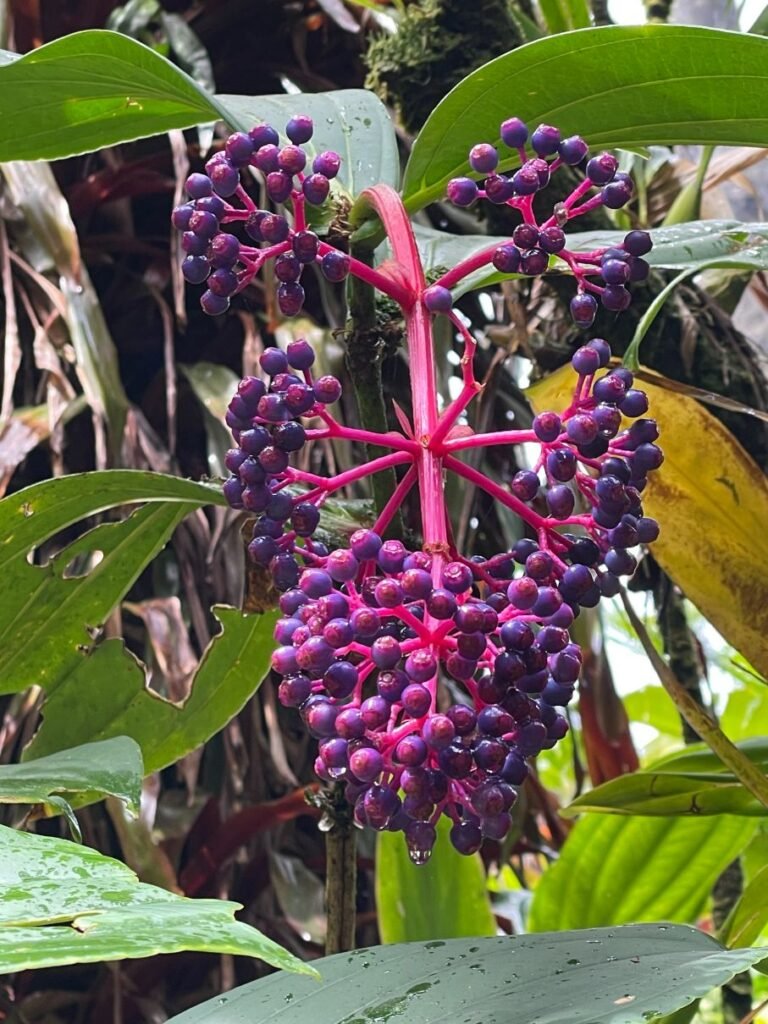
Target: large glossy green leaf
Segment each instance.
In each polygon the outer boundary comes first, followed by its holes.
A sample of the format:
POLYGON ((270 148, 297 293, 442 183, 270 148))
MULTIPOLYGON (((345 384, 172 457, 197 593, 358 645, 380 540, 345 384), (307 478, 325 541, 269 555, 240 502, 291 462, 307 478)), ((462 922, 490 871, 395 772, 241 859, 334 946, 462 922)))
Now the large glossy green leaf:
POLYGON ((403 835, 391 832, 380 832, 377 841, 376 866, 376 902, 380 936, 384 943, 490 935, 496 934, 496 926, 487 891, 485 871, 478 853, 471 857, 462 856, 449 844, 450 823, 442 818, 438 828, 438 839, 430 859, 424 866, 416 867, 409 858, 403 835), (445 898, 453 892, 458 898, 445 898))
MULTIPOLYGON (((697 401, 644 378, 642 385, 649 397, 650 413, 658 423, 666 461, 660 471, 652 475, 643 497, 646 514, 657 519, 662 530, 653 548, 655 559, 724 638, 749 661, 760 674, 768 675, 768 576, 755 568, 768 563, 768 479, 730 432, 697 401)), ((566 366, 529 389, 529 396, 538 413, 544 409, 563 409, 571 399, 574 373, 566 366)))
POLYGON ((220 94, 218 101, 228 124, 245 131, 261 121, 271 122, 280 132, 290 117, 298 113, 310 114, 316 124, 313 139, 303 147, 311 154, 328 148, 337 152, 343 157, 338 179, 350 195, 356 195, 365 188, 380 183, 396 186, 399 180, 400 164, 394 128, 385 107, 375 94, 359 88, 322 93, 250 97, 220 94))
POLYGON ((0 765, 0 803, 39 804, 46 814, 66 813, 75 834, 79 839, 79 826, 68 801, 75 795, 81 804, 111 796, 121 799, 133 813, 138 813, 143 773, 141 750, 133 740, 122 735, 109 740, 70 747, 50 756, 26 763, 0 765))
POLYGON ((367 90, 341 90, 325 93, 255 97, 228 95, 214 96, 154 50, 120 33, 90 29, 55 40, 20 58, 8 53, 0 64, 0 161, 50 159, 94 150, 102 147, 220 118, 235 128, 246 130, 261 121, 271 121, 281 132, 288 118, 299 111, 312 115, 317 128, 309 150, 334 149, 344 158, 338 181, 352 194, 376 182, 398 183, 399 160, 393 126, 381 101, 367 90))
POLYGON ((122 34, 100 30, 90 30, 67 35, 0 66, 0 161, 50 159, 95 150, 102 147, 216 119, 222 115, 218 103, 181 70, 153 50, 122 34))
MULTIPOLYGON (((760 37, 689 26, 650 25, 591 28, 536 40, 486 64, 459 83, 433 111, 416 140, 405 172, 404 195, 409 209, 417 209, 442 196, 449 178, 466 173, 468 149, 477 141, 500 142, 499 125, 506 117, 519 116, 534 126, 540 122, 557 125, 565 135, 582 134, 592 147, 638 147, 650 144, 699 143, 733 145, 765 145, 768 135, 768 41, 760 37)), ((516 165, 517 154, 506 151, 500 169, 516 165)))
POLYGON ((385 1024, 446 1024, 634 1024, 684 1005, 765 956, 765 950, 724 950, 714 939, 692 928, 673 925, 641 925, 553 934, 412 943, 358 950, 315 961, 323 979, 321 984, 276 975, 242 987, 173 1018, 172 1024, 303 1024, 385 1024))
POLYGON ((26 752, 26 757, 39 757, 88 738, 102 739, 119 735, 131 736, 141 747, 146 774, 164 768, 202 744, 234 717, 258 688, 268 672, 273 643, 272 636, 276 614, 246 615, 235 609, 215 605, 213 610, 223 630, 212 640, 191 683, 191 693, 182 706, 168 701, 147 687, 144 667, 124 649, 123 641, 111 638, 95 648, 49 697, 44 707, 42 725, 26 752))
POLYGON ((623 817, 591 814, 579 820, 570 833, 557 861, 545 872, 534 893, 528 923, 531 932, 657 920, 693 921, 705 904, 712 886, 721 871, 740 853, 755 832, 757 823, 738 817, 672 818, 623 817))
POLYGON ((213 900, 190 900, 154 886, 141 884, 129 868, 88 848, 67 841, 0 828, 0 973, 67 964, 140 957, 189 950, 254 956, 283 969, 313 974, 313 970, 255 929, 233 919, 240 904, 213 900))

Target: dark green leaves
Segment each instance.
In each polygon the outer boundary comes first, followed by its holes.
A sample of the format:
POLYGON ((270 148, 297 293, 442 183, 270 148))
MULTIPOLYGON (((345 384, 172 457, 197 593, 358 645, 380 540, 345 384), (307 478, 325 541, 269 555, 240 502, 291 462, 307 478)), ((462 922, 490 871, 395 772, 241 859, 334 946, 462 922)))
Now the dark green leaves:
POLYGON ((174 65, 147 47, 121 34, 89 29, 54 41, 0 67, 0 161, 53 158, 86 152, 106 146, 204 122, 222 116, 217 101, 174 65))
POLYGON ((528 925, 534 931, 660 920, 693 921, 702 908, 719 873, 741 852, 753 835, 757 824, 748 820, 725 816, 696 819, 624 818, 607 815, 586 815, 572 829, 557 861, 546 871, 535 890, 528 925))
POLYGON ((673 925, 639 925, 532 936, 451 940, 364 949, 315 961, 323 982, 275 976, 244 986, 173 1019, 174 1024, 306 1024, 369 1024, 391 1021, 401 1024, 460 1024, 531 1024, 534 1020, 551 1024, 633 1024, 684 1005, 765 956, 765 950, 725 950, 702 931, 673 925))
POLYGON ((430 859, 423 867, 416 869, 408 856, 406 844, 401 833, 383 832, 378 835, 376 861, 376 899, 380 936, 384 943, 486 935, 495 935, 496 927, 487 892, 485 870, 479 856, 466 857, 459 854, 450 843, 448 834, 450 827, 446 818, 438 823, 438 839, 430 859))
MULTIPOLYGON (((647 26, 593 28, 537 40, 483 66, 454 88, 435 109, 416 140, 406 171, 403 194, 410 209, 417 209, 442 196, 448 179, 467 172, 467 151, 477 141, 499 142, 499 123, 510 116, 520 116, 534 128, 541 121, 559 126, 564 135, 582 134, 592 147, 638 147, 650 144, 699 143, 733 145, 764 145, 768 132, 768 39, 688 26, 647 26)), ((517 163, 517 154, 504 152, 502 170, 517 163)))
POLYGON ((219 488, 173 477, 136 471, 107 471, 65 477, 37 484, 0 501, 0 570, 5 584, 0 596, 0 689, 10 693, 36 683, 47 691, 43 725, 27 752, 39 758, 81 743, 127 734, 141 746, 147 773, 167 766, 206 740, 236 714, 260 684, 268 668, 273 620, 271 615, 244 616, 233 608, 215 609, 223 630, 212 642, 198 669, 190 696, 181 707, 147 689, 144 669, 117 638, 99 642, 100 626, 189 510, 210 503, 224 503, 219 488), (64 528, 102 510, 139 501, 146 504, 124 520, 102 523, 72 542, 44 565, 30 565, 27 554, 64 528))
POLYGON ((59 839, 33 835, 0 827, 0 887, 4 896, 0 903, 0 973, 67 964, 144 957, 154 954, 193 950, 254 956, 283 969, 313 974, 310 968, 255 929, 233 919, 240 904, 213 900, 190 900, 151 885, 141 884, 129 868, 90 849, 59 839))

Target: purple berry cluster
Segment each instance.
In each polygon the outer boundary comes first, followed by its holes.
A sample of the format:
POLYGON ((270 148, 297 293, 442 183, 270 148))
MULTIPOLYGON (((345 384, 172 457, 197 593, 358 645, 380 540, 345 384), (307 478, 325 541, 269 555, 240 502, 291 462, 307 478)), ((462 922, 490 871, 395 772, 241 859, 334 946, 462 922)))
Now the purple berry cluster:
POLYGON ((520 156, 521 168, 511 175, 498 174, 499 152, 485 142, 471 149, 470 164, 483 183, 462 177, 449 183, 449 198, 464 207, 481 197, 520 210, 521 220, 510 241, 470 256, 428 287, 402 199, 387 185, 365 191, 388 234, 392 256, 383 267, 369 267, 327 244, 307 227, 306 206, 324 203, 340 163, 336 153, 319 153, 308 172, 305 146, 313 132, 311 119, 297 115, 286 126, 287 145, 268 124, 229 137, 223 150, 186 181, 190 201, 172 212, 186 254, 182 272, 190 283, 208 282, 200 303, 208 314, 221 313, 268 259, 274 261, 278 303, 285 316, 299 312, 304 300, 302 270, 315 263, 330 282, 353 273, 399 304, 404 316, 411 369, 411 422, 397 409, 401 430, 378 433, 340 423, 328 409, 342 394, 335 376, 313 377, 314 351, 304 339, 265 350, 260 361, 264 376, 243 378, 225 416, 236 445, 226 455, 225 495, 231 506, 255 516, 248 556, 269 571, 280 595, 273 659, 282 704, 297 709, 318 743, 316 771, 322 780, 343 782, 358 824, 403 832, 413 861, 429 859, 441 815, 451 820, 450 841, 464 855, 477 851, 484 838, 503 839, 511 825, 510 813, 532 757, 553 746, 568 730, 565 714, 580 672, 582 654, 567 631, 578 614, 619 591, 620 579, 635 571, 637 546, 655 541, 659 525, 643 513, 643 491, 663 458, 646 396, 623 367, 611 368, 608 342, 595 337, 572 356, 577 381, 567 410, 537 414, 530 429, 474 434, 459 419, 481 389, 472 368, 477 340, 452 307, 451 288, 470 273, 490 263, 504 273, 542 274, 556 255, 574 272, 578 290, 570 308, 577 325, 590 326, 597 310, 597 294, 607 309, 622 310, 629 301, 628 283, 646 277, 651 239, 644 231, 629 231, 620 246, 578 254, 566 248, 566 221, 598 205, 617 209, 631 197, 631 183, 609 153, 589 158, 585 142, 543 124, 532 133, 516 118, 501 125, 501 141, 520 156), (443 480, 451 472, 519 515, 531 535, 492 557, 464 556, 451 537, 443 480), (331 551, 315 536, 327 497, 380 471, 400 473, 372 528, 354 531, 347 545, 331 551), (435 394, 433 315, 446 315, 465 345, 460 393, 443 409, 435 394), (384 453, 330 475, 311 472, 293 457, 318 440, 375 446, 384 453), (537 446, 537 458, 503 485, 459 456, 470 449, 499 444, 537 446), (584 167, 586 178, 541 224, 533 214, 533 198, 563 164, 584 167), (422 548, 411 551, 386 532, 412 489, 421 512, 422 548), (239 181, 245 167, 260 172, 269 202, 290 205, 290 217, 257 207, 239 181), (239 222, 252 246, 220 226, 239 222))
MULTIPOLYGON (((321 780, 343 780, 360 825, 403 831, 411 857, 419 864, 429 858, 441 813, 452 819, 451 840, 457 851, 472 854, 486 837, 502 839, 510 827, 510 808, 528 771, 525 760, 554 745, 568 729, 560 710, 570 702, 581 665, 581 653, 567 632, 580 610, 618 592, 620 577, 633 573, 637 562, 630 549, 657 538, 658 524, 643 514, 641 495, 649 473, 663 461, 655 421, 643 417, 648 401, 624 368, 606 369, 611 352, 605 340, 595 338, 576 352, 571 362, 578 376, 572 403, 563 414, 539 413, 529 439, 541 449, 535 467, 518 472, 509 484, 510 499, 537 529, 537 540, 523 539, 510 551, 488 558, 462 558, 455 550, 437 566, 428 550, 408 551, 399 540, 385 540, 372 529, 353 533, 348 547, 329 552, 308 540, 320 517, 315 505, 299 497, 275 510, 269 462, 260 478, 255 509, 244 478, 243 445, 249 443, 244 418, 234 422, 241 446, 231 454, 239 474, 226 487, 243 506, 261 512, 249 550, 259 564, 269 564, 281 595, 272 666, 282 678, 278 694, 283 705, 297 708, 320 747, 315 769, 321 780), (293 529, 282 532, 288 515, 293 529)), ((273 383, 258 399, 254 431, 275 422, 269 401, 284 400, 287 365, 307 371, 304 343, 296 343, 300 358, 269 349, 262 362, 273 383)), ((315 408, 317 383, 305 382, 307 414, 315 408)), ((289 409, 272 432, 296 421, 289 409)), ((236 399, 230 414, 246 412, 236 399)), ((278 489, 285 477, 274 476, 278 489)))
MULTIPOLYGON (((478 143, 469 151, 469 165, 476 174, 486 176, 479 182, 469 177, 452 178, 447 187, 447 198, 457 206, 469 207, 479 198, 520 211, 522 222, 515 228, 511 240, 496 247, 491 262, 501 273, 537 276, 546 272, 554 255, 566 263, 577 280, 577 290, 570 307, 574 322, 581 328, 591 327, 598 309, 598 298, 606 310, 620 312, 631 303, 628 283, 645 280, 650 268, 643 258, 651 249, 651 237, 644 231, 629 231, 620 246, 579 253, 569 250, 563 228, 568 221, 600 206, 618 210, 633 198, 632 178, 618 170, 618 162, 612 154, 603 152, 589 158, 587 143, 578 135, 563 139, 558 128, 542 124, 531 133, 519 118, 511 118, 500 125, 500 141, 509 149, 517 152, 522 165, 515 173, 505 174, 498 172, 500 156, 496 147, 488 143, 478 143), (564 201, 557 203, 547 219, 540 224, 533 211, 533 197, 547 187, 553 174, 562 166, 583 166, 585 178, 564 201), (527 144, 535 155, 528 155, 527 144)), ((429 307, 434 312, 447 310, 429 307)))
POLYGON ((337 152, 320 151, 311 162, 303 146, 313 137, 313 122, 307 115, 292 116, 284 129, 289 143, 281 146, 279 133, 269 124, 257 125, 247 133, 237 132, 229 136, 224 147, 206 162, 205 173, 190 174, 185 187, 191 200, 173 210, 172 223, 182 234, 181 244, 186 255, 181 269, 189 284, 207 284, 200 301, 204 311, 212 316, 224 313, 229 307, 231 297, 246 287, 268 259, 274 259, 278 304, 284 316, 295 316, 302 308, 305 296, 301 278, 306 265, 316 263, 328 281, 341 282, 350 270, 347 255, 321 242, 316 233, 307 228, 306 205, 320 206, 328 199, 331 181, 338 173, 341 161, 337 152), (249 168, 260 172, 266 194, 273 205, 292 204, 292 223, 280 213, 258 208, 240 182, 241 173, 249 168), (240 224, 247 241, 221 227, 240 224))
POLYGON ((261 356, 260 365, 269 380, 253 377, 244 378, 229 405, 225 420, 237 445, 226 453, 225 462, 231 474, 222 487, 231 507, 257 514, 248 553, 256 564, 269 567, 279 589, 286 590, 298 581, 299 567, 293 552, 299 547, 306 562, 327 556, 327 550, 312 538, 320 519, 319 507, 304 495, 294 497, 286 487, 294 481, 289 466, 291 455, 300 452, 307 440, 307 432, 300 420, 337 401, 341 395, 341 384, 335 377, 328 375, 313 379, 309 371, 315 360, 313 348, 304 339, 289 343, 286 353, 278 348, 268 348, 261 356))

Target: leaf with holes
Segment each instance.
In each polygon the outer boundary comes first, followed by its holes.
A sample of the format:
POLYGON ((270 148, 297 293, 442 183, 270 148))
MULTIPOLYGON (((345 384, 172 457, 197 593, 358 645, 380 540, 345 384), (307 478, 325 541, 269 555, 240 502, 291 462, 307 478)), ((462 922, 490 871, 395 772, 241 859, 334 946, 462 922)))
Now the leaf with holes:
POLYGON ((174 1017, 170 1024, 302 1024, 309 1018, 316 1024, 357 1024, 391 1021, 401 1024, 437 1024, 444 1021, 490 1024, 531 1024, 532 1020, 555 1024, 635 1024, 684 1005, 765 957, 765 950, 725 950, 718 942, 696 929, 669 924, 632 926, 532 935, 410 943, 361 949, 314 961, 322 977, 321 983, 276 975, 244 986, 174 1017))
MULTIPOLYGON (((646 514, 659 520, 662 532, 653 546, 654 558, 727 641, 745 656, 759 673, 768 675, 768 576, 755 567, 768 564, 768 479, 727 429, 695 400, 644 380, 642 386, 650 399, 650 414, 658 421, 665 461, 659 472, 651 474, 643 499, 646 514)), ((561 410, 569 403, 574 375, 570 367, 564 367, 528 390, 529 399, 537 412, 547 409, 561 410)))
POLYGON ((672 818, 621 817, 612 815, 590 814, 580 819, 570 832, 557 861, 544 873, 534 892, 528 922, 531 932, 659 920, 693 921, 705 905, 712 886, 722 870, 743 850, 757 829, 757 822, 736 817, 672 818))
POLYGON ((257 957, 281 969, 317 976, 315 971, 255 929, 233 918, 240 904, 214 900, 190 900, 151 885, 141 884, 128 867, 89 848, 55 838, 28 834, 0 826, 0 884, 4 896, 0 902, 0 973, 11 973, 27 969, 141 957, 190 950, 257 957))
MULTIPOLYGON (((650 144, 681 144, 764 145, 768 126, 768 40, 759 37, 691 26, 649 25, 590 28, 540 39, 502 55, 464 78, 434 109, 415 141, 406 169, 403 191, 407 207, 413 211, 443 196, 448 180, 468 172, 467 151, 480 140, 500 145, 499 124, 508 117, 519 116, 533 127, 542 122, 558 126, 565 137, 578 132, 593 147, 639 148, 650 144)), ((516 153, 502 148, 500 170, 507 170, 520 162, 516 153)))
POLYGON ((44 707, 42 725, 25 753, 26 758, 46 755, 88 738, 103 739, 120 735, 131 736, 141 747, 146 775, 174 763, 209 739, 240 711, 268 673, 273 644, 272 634, 277 614, 245 615, 233 608, 217 606, 212 609, 222 628, 206 650, 191 684, 191 692, 182 705, 169 701, 147 687, 144 667, 128 652, 120 639, 108 639, 80 659, 79 665, 52 691, 44 707))

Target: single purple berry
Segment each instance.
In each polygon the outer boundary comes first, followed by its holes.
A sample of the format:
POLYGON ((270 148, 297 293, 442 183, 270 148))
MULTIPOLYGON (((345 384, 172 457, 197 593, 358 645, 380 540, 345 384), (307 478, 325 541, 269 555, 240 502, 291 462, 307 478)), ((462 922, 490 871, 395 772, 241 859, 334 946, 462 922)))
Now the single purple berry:
POLYGON ((478 191, 478 187, 475 181, 469 178, 464 177, 452 179, 448 184, 446 190, 447 197, 454 205, 465 208, 471 206, 477 198, 478 191))
POLYGON ((583 328, 587 328, 591 326, 594 321, 597 311, 597 303, 594 297, 584 292, 578 292, 572 299, 570 303, 570 310, 571 316, 576 326, 583 328))
POLYGON ((188 195, 193 199, 199 199, 211 195, 213 188, 210 178, 206 175, 198 173, 192 173, 186 180, 185 185, 185 189, 188 195))
POLYGON ((556 226, 551 226, 542 230, 539 235, 539 247, 547 253, 554 254, 559 252, 565 247, 566 241, 566 237, 562 229, 556 226))
POLYGON ((504 243, 497 248, 493 255, 492 262, 494 267, 502 273, 516 273, 520 265, 520 252, 516 246, 510 243, 504 243))
POLYGON ((291 242, 294 254, 301 263, 309 263, 314 261, 317 255, 319 243, 318 237, 314 232, 307 230, 295 232, 291 242))
POLYGON ((528 139, 528 129, 524 122, 518 118, 510 118, 501 123, 500 130, 500 135, 502 140, 505 145, 512 149, 518 149, 524 147, 528 139))
POLYGON ((422 301, 429 312, 434 313, 448 313, 452 308, 453 301, 450 290, 438 285, 433 285, 425 289, 422 296, 422 301))
POLYGON ((332 251, 325 254, 320 261, 320 269, 326 279, 332 282, 337 283, 345 280, 349 273, 350 259, 346 254, 336 251, 332 251))
POLYGON ((561 141, 558 147, 558 152, 563 162, 570 166, 576 166, 588 155, 588 147, 584 139, 576 135, 561 141))
POLYGON ((302 184, 302 190, 306 199, 310 204, 318 206, 325 202, 329 194, 330 188, 330 183, 328 178, 324 175, 315 173, 306 177, 302 184))
POLYGON ((618 162, 612 154, 604 152, 594 157, 587 162, 586 173, 589 180, 596 185, 604 185, 612 181, 618 168, 618 162))
POLYGON ((318 401, 325 405, 332 404, 340 399, 342 391, 341 383, 333 375, 326 375, 319 378, 314 382, 313 387, 314 394, 318 401))
POLYGON ((312 137, 314 128, 312 118, 305 114, 299 114, 292 117, 286 124, 285 133, 293 144, 300 145, 309 141, 312 137))
POLYGON ((303 287, 296 282, 287 282, 279 285, 277 291, 278 306, 284 316, 296 316, 300 311, 303 305, 305 297, 305 293, 303 287))
POLYGON ((542 274, 547 270, 549 261, 547 253, 539 249, 531 249, 521 254, 521 272, 527 275, 534 276, 542 274))
POLYGON ((227 198, 233 195, 236 191, 239 185, 240 181, 238 169, 232 165, 229 161, 221 161, 211 170, 210 175, 211 182, 214 190, 220 197, 227 198))
POLYGON ((341 163, 341 158, 338 153, 331 151, 325 151, 318 154, 314 159, 312 167, 314 173, 320 174, 329 179, 334 178, 338 173, 341 163))
POLYGON ((236 167, 245 167, 249 162, 254 150, 254 142, 248 134, 241 132, 237 132, 229 136, 225 144, 225 152, 228 159, 231 164, 236 167))
POLYGON ((279 170, 268 173, 266 177, 266 188, 269 198, 275 203, 285 203, 291 195, 293 185, 291 175, 284 171, 279 170))
POLYGON ((209 290, 203 293, 200 299, 200 304, 203 311, 209 315, 216 316, 225 313, 229 308, 230 303, 227 297, 218 295, 209 290))
POLYGON ((554 155, 557 151, 561 141, 560 131, 555 127, 541 123, 531 134, 531 144, 536 153, 541 157, 554 155))
POLYGON ((306 164, 306 155, 300 147, 293 145, 288 145, 279 150, 278 156, 278 165, 281 170, 291 176, 298 174, 303 170, 306 164))
POLYGON ((498 154, 494 146, 487 143, 479 143, 470 149, 469 158, 470 165, 475 172, 482 174, 488 174, 494 171, 498 163, 498 154))
POLYGON ((277 131, 271 126, 267 124, 260 124, 251 128, 248 134, 253 144, 256 149, 266 145, 277 145, 279 141, 279 136, 277 131))
POLYGON ((195 256, 189 255, 184 260, 181 265, 182 274, 187 282, 191 284, 200 284, 204 282, 208 276, 211 270, 210 262, 203 256, 195 256))

